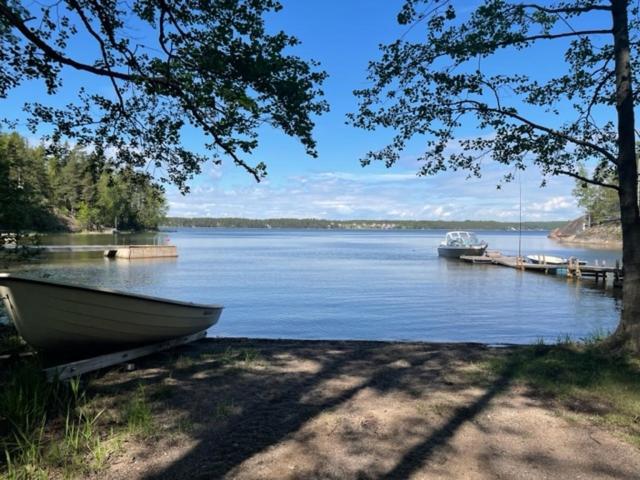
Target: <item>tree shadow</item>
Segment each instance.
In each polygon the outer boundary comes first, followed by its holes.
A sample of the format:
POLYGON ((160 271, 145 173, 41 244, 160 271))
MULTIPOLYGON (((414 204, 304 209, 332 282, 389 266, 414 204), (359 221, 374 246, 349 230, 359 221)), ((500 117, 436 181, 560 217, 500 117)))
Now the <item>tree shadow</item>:
MULTIPOLYGON (((373 392, 377 395, 400 395, 415 399, 428 398, 432 390, 459 391, 481 386, 480 379, 452 380, 445 374, 452 365, 481 360, 488 348, 478 345, 393 344, 378 342, 315 342, 251 341, 223 339, 210 341, 182 350, 181 356, 194 359, 183 368, 175 368, 176 359, 164 354, 163 368, 152 368, 161 355, 145 360, 137 375, 120 378, 116 375, 94 382, 92 389, 97 395, 131 391, 140 383, 152 386, 171 381, 170 399, 163 399, 171 415, 179 415, 197 426, 189 435, 198 443, 180 459, 160 470, 147 472, 146 479, 183 478, 222 478, 252 457, 300 433, 301 428, 313 419, 343 407, 363 392, 373 392), (262 370, 225 362, 228 350, 239 351, 250 346, 258 349, 260 361, 269 367, 262 370), (227 415, 219 415, 220 405, 226 405, 233 411, 227 415), (291 365, 307 365, 307 370, 291 371, 291 365), (279 371, 279 363, 287 367, 279 371)), ((449 439, 462 424, 471 420, 508 384, 509 376, 506 371, 482 396, 468 405, 454 410, 449 420, 423 442, 409 450, 386 478, 405 476, 418 467, 421 461, 449 439)), ((366 429, 375 430, 375 417, 368 426, 366 418, 357 424, 356 436, 366 429)), ((416 435, 414 425, 408 424, 399 435, 416 435)), ((426 421, 416 414, 412 422, 422 425, 426 421)), ((402 438, 392 440, 402 443, 402 438)), ((349 432, 341 432, 344 438, 349 432)))
POLYGON ((481 413, 497 395, 505 391, 513 377, 514 369, 510 366, 503 370, 501 374, 486 390, 481 396, 470 404, 462 406, 456 409, 446 423, 431 434, 420 443, 409 450, 391 471, 381 478, 390 479, 407 478, 416 471, 436 453, 439 448, 447 444, 463 424, 471 421, 481 413))
MULTIPOLYGON (((145 479, 246 477, 251 478, 407 478, 424 468, 431 468, 456 454, 456 433, 469 424, 478 435, 496 435, 496 431, 508 426, 505 435, 514 438, 526 436, 527 432, 509 425, 486 425, 481 414, 489 408, 516 409, 509 394, 496 400, 522 373, 522 369, 533 361, 526 352, 542 357, 548 354, 546 348, 525 350, 521 347, 494 349, 476 344, 451 344, 223 339, 211 339, 170 353, 162 353, 141 362, 137 371, 124 374, 113 372, 96 379, 90 388, 95 394, 110 398, 116 394, 124 398, 141 384, 146 385, 156 414, 194 425, 188 432, 189 446, 179 448, 179 455, 164 463, 150 459, 145 479), (497 366, 490 375, 470 367, 494 359, 497 366)), ((594 459, 593 471, 610 468, 594 459)), ((534 396, 520 395, 521 402, 534 401, 534 396)), ((478 445, 478 456, 482 455, 483 445, 478 445)), ((150 455, 160 453, 151 446, 150 455)))

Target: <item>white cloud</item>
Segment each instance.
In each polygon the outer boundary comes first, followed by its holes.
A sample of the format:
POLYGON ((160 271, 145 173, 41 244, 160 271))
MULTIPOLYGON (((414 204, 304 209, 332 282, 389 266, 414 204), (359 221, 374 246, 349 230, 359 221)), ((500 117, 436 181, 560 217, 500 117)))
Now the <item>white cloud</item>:
POLYGON ((540 210, 544 212, 552 212, 556 211, 570 208, 575 207, 575 202, 572 198, 564 196, 556 196, 544 202, 538 203, 533 203, 530 208, 533 210, 540 210))
MULTIPOLYGON (((500 189, 495 188, 504 173, 500 166, 493 165, 486 168, 483 179, 468 178, 464 172, 447 172, 434 177, 417 177, 413 171, 389 172, 325 172, 287 177, 284 181, 256 184, 247 179, 244 185, 225 186, 220 180, 193 188, 191 194, 183 197, 173 190, 169 194, 169 214, 176 216, 207 216, 214 217, 237 216, 255 218, 284 217, 342 219, 449 219, 454 220, 477 219, 515 221, 520 217, 519 183, 506 184, 500 189)), ((580 213, 569 193, 574 183, 569 178, 552 178, 546 188, 539 188, 540 177, 534 170, 521 176, 524 220, 562 220, 577 217, 580 213)))

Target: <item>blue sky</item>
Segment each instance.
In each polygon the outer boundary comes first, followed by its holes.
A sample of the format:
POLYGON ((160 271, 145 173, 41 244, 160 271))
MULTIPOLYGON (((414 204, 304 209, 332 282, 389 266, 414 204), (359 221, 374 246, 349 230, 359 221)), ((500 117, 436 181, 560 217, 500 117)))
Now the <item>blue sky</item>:
MULTIPOLYGON (((284 10, 267 18, 270 29, 281 29, 299 38, 303 43, 292 51, 303 58, 317 60, 330 75, 323 88, 332 111, 318 118, 315 134, 318 144, 319 158, 307 157, 300 143, 275 130, 267 129, 261 132, 260 144, 251 161, 265 161, 268 166, 268 180, 258 184, 247 174, 227 161, 220 167, 204 165, 202 174, 191 182, 191 193, 183 197, 175 188, 168 188, 169 214, 177 216, 236 216, 256 218, 281 217, 309 217, 339 219, 474 219, 517 220, 519 207, 519 186, 515 182, 496 189, 504 169, 487 161, 482 179, 468 178, 466 172, 447 172, 434 177, 416 177, 417 157, 421 152, 420 141, 413 142, 397 165, 388 170, 382 165, 360 166, 359 159, 369 150, 384 146, 392 132, 358 130, 345 124, 347 113, 357 111, 357 102, 351 91, 366 86, 366 68, 368 61, 379 57, 378 44, 392 41, 408 29, 398 25, 395 19, 402 2, 397 0, 283 0, 284 10)), ((565 177, 552 177, 545 188, 539 188, 541 178, 538 171, 530 170, 522 174, 523 207, 526 220, 553 220, 573 218, 581 214, 571 195, 574 181, 565 177)), ((545 70, 554 70, 554 60, 549 55, 549 50, 543 47, 527 54, 495 59, 497 67, 507 60, 511 68, 544 76, 545 70)), ((14 109, 34 85, 26 85, 15 92, 6 105, 14 109)), ((189 147, 199 150, 204 138, 190 135, 186 140, 189 147)), ((65 80, 71 85, 83 79, 66 73, 65 80)), ((460 132, 466 137, 477 133, 471 125, 460 132)), ((420 35, 420 27, 411 30, 411 35, 420 35)))

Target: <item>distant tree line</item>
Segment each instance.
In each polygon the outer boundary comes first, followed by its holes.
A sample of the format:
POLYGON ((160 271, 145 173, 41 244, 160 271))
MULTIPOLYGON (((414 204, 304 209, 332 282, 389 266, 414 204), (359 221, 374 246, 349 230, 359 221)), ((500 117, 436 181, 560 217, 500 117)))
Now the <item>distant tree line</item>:
POLYGON ((22 231, 26 230, 43 231, 77 229, 94 230, 109 227, 131 230, 155 229, 166 213, 166 202, 162 188, 154 183, 149 176, 130 169, 117 170, 104 158, 76 148, 65 148, 55 155, 49 155, 42 146, 33 147, 17 133, 1 133, 0 138, 0 231, 22 231))
MULTIPOLYGON (((302 228, 325 229, 442 229, 451 230, 455 229, 466 230, 510 230, 519 228, 519 222, 476 221, 468 220, 463 221, 399 220, 329 220, 309 218, 305 219, 287 218, 261 219, 231 218, 192 218, 166 217, 162 223, 163 226, 172 227, 206 227, 229 228, 302 228)), ((523 222, 522 228, 526 230, 549 230, 564 225, 565 221, 552 221, 550 222, 523 222)))
MULTIPOLYGON (((579 206, 584 210, 585 214, 589 216, 591 224, 597 224, 602 222, 620 219, 620 204, 618 192, 610 188, 604 188, 600 186, 584 182, 578 179, 573 192, 579 206)), ((618 181, 614 173, 609 173, 604 175, 608 183, 617 185, 618 181)), ((583 176, 587 175, 586 169, 580 166, 579 173, 583 176)))

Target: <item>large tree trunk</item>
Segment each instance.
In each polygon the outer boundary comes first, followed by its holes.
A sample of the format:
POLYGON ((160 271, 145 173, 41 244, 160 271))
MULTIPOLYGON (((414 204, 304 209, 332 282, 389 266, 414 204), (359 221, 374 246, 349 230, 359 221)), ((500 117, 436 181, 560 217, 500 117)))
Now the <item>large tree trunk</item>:
POLYGON ((632 82, 627 10, 629 0, 611 0, 613 21, 614 49, 617 96, 616 102, 618 125, 618 150, 617 166, 619 181, 619 193, 622 229, 624 278, 623 295, 623 307, 620 323, 612 338, 615 345, 640 355, 640 221, 638 207, 638 172, 635 148, 635 124, 633 107, 632 82))

